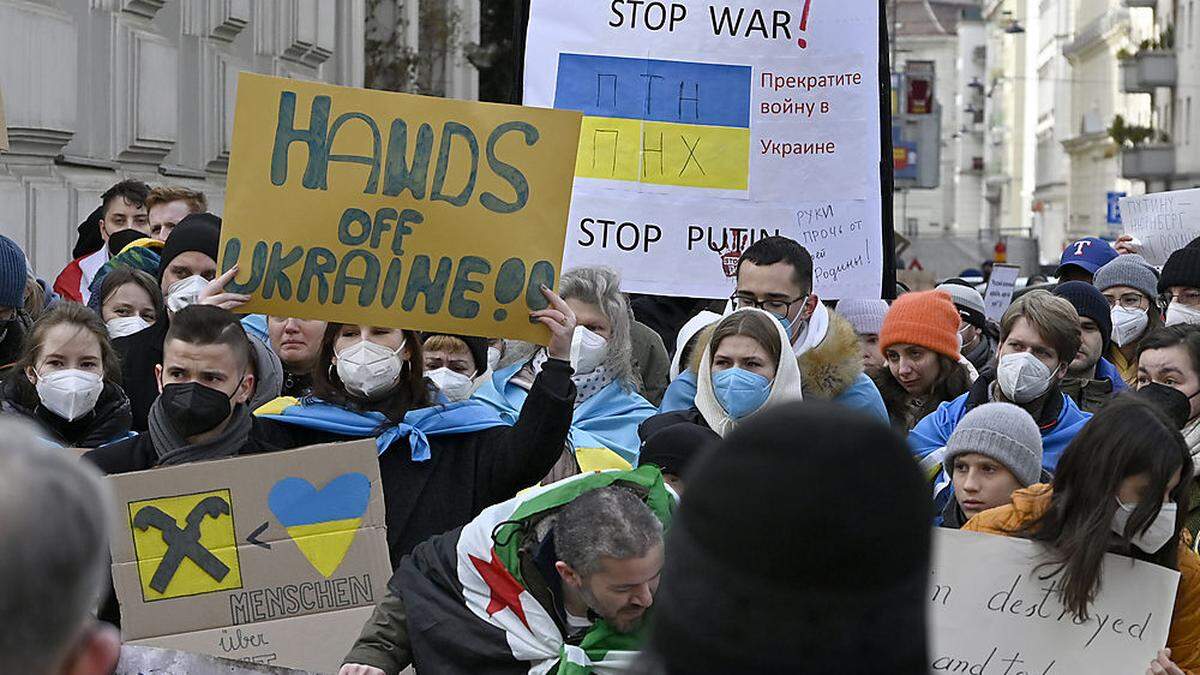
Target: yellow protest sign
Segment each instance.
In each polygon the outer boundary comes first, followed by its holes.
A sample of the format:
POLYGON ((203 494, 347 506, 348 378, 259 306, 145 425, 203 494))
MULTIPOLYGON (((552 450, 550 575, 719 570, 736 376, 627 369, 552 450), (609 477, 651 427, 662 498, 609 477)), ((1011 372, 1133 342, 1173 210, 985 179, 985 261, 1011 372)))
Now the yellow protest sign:
POLYGON ((341 87, 242 72, 239 76, 235 124, 221 246, 223 271, 237 264, 240 270, 227 290, 253 296, 245 311, 340 322, 516 338, 546 343, 547 329, 529 322, 528 311, 546 306, 539 287, 552 287, 559 276, 582 116, 575 112, 461 101, 341 87))
POLYGON ((242 587, 242 582, 232 515, 230 490, 221 490, 130 502, 128 510, 144 601, 191 596, 242 587))

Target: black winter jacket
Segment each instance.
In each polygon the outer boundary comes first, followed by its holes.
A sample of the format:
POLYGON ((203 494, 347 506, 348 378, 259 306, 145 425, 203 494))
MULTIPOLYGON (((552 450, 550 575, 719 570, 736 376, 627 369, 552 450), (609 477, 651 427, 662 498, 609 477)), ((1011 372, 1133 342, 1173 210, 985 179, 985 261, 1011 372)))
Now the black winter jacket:
POLYGON ((107 382, 93 411, 73 421, 69 421, 47 410, 40 405, 35 390, 22 372, 11 372, 0 388, 0 413, 20 415, 34 422, 49 439, 65 447, 92 448, 124 438, 129 434, 131 422, 130 402, 121 387, 107 382))

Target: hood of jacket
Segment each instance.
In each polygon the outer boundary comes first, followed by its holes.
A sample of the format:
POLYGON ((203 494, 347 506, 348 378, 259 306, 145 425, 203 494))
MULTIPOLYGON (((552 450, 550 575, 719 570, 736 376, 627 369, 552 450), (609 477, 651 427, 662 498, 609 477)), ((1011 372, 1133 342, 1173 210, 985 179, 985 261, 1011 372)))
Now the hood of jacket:
POLYGON ((863 371, 862 355, 857 334, 848 320, 833 311, 829 311, 826 334, 819 344, 797 357, 803 381, 804 396, 826 400, 836 398, 848 390, 863 371))
MULTIPOLYGON (((753 308, 738 309, 734 314, 741 312, 756 312, 768 319, 771 325, 775 327, 781 354, 768 398, 759 409, 742 419, 748 419, 758 412, 779 403, 802 399, 802 377, 796 361, 789 357, 791 353, 788 337, 782 326, 775 318, 765 311, 753 308)), ((739 422, 729 416, 716 397, 712 381, 710 349, 702 349, 702 356, 698 375, 695 405, 711 429, 723 437, 739 422)))
POLYGON ((254 410, 281 396, 284 380, 284 369, 279 359, 265 342, 255 336, 248 333, 247 337, 252 347, 252 352, 254 360, 255 388, 252 396, 248 404, 249 410, 254 410))

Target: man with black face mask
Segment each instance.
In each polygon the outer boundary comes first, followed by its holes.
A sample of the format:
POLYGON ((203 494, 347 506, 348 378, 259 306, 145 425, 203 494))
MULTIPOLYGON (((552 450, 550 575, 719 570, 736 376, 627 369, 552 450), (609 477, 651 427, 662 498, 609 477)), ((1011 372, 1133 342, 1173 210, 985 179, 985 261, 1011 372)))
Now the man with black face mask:
POLYGON ((176 312, 165 337, 162 364, 155 369, 160 394, 151 407, 148 432, 89 452, 84 456, 109 474, 149 469, 155 467, 255 453, 279 449, 277 445, 265 439, 247 404, 254 391, 251 346, 238 318, 228 311, 209 305, 193 305, 176 312))

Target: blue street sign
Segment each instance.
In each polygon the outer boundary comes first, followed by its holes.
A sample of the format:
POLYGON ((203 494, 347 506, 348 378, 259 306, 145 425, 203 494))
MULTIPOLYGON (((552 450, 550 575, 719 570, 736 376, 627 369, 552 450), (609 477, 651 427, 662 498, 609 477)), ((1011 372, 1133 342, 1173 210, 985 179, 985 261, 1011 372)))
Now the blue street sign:
POLYGON ((1120 192, 1110 191, 1106 193, 1107 201, 1106 222, 1109 224, 1122 224, 1119 203, 1120 199, 1127 196, 1127 192, 1120 192))

